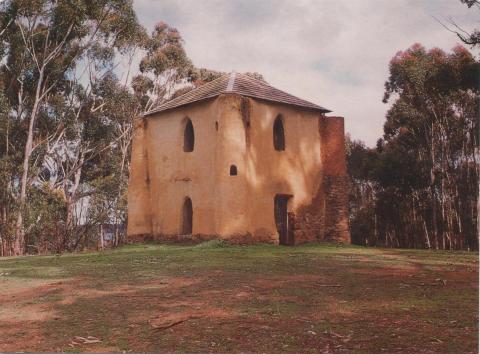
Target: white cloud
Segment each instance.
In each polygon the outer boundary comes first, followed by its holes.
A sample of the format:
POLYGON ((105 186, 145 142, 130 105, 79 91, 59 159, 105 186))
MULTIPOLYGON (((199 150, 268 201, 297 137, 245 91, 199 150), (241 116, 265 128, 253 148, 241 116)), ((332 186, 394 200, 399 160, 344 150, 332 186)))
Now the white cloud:
POLYGON ((141 22, 151 30, 154 23, 162 20, 179 29, 186 42, 187 52, 197 66, 226 71, 256 71, 263 74, 270 84, 295 95, 312 101, 333 110, 332 114, 345 116, 347 131, 371 145, 382 135, 382 128, 388 106, 382 103, 383 85, 388 75, 388 62, 397 51, 405 49, 417 41, 429 48, 435 46, 448 50, 459 42, 455 35, 444 29, 433 17, 446 22, 450 17, 470 31, 475 25, 475 18, 478 14, 478 9, 469 9, 457 0, 392 0, 388 1, 372 0, 299 0, 295 1, 279 0, 238 0, 234 1, 206 0, 135 0, 134 4, 141 22))

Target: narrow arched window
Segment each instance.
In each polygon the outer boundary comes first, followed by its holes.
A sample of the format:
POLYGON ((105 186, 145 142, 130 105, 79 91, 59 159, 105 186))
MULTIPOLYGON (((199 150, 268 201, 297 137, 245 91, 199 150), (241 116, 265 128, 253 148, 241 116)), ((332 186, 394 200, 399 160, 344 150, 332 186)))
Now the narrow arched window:
POLYGON ((192 152, 194 149, 194 144, 195 140, 194 131, 193 125, 190 119, 188 119, 185 126, 184 135, 184 147, 183 145, 184 152, 192 152))
POLYGON ((238 172, 237 169, 236 165, 231 165, 230 168, 230 176, 236 176, 238 172))
POLYGON ((183 213, 182 222, 182 235, 188 235, 192 234, 193 226, 193 211, 192 202, 190 198, 186 197, 184 201, 183 206, 182 215, 183 213))
POLYGON ((274 123, 273 130, 273 141, 275 150, 280 151, 286 150, 285 149, 285 136, 283 123, 281 117, 277 117, 274 123))

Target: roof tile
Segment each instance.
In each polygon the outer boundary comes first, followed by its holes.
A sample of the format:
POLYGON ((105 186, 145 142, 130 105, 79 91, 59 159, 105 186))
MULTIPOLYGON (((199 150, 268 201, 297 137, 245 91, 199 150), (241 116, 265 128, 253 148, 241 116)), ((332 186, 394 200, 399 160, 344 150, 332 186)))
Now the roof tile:
POLYGON ((182 95, 164 103, 154 109, 143 114, 145 116, 190 104, 196 102, 218 96, 225 93, 235 93, 240 95, 269 101, 282 103, 310 109, 317 110, 323 113, 328 113, 330 110, 315 104, 296 97, 273 87, 262 81, 244 74, 232 72, 192 90, 182 95))

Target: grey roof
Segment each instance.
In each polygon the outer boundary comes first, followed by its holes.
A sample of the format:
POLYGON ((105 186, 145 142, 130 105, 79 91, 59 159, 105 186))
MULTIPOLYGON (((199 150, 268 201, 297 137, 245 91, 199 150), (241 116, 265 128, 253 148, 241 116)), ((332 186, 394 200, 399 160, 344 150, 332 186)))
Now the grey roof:
POLYGON ((273 87, 263 81, 244 74, 232 72, 224 75, 217 79, 196 88, 182 95, 164 103, 157 107, 143 114, 145 116, 175 108, 218 96, 222 94, 233 93, 258 99, 281 103, 319 111, 322 113, 327 113, 331 111, 323 107, 296 97, 273 87))

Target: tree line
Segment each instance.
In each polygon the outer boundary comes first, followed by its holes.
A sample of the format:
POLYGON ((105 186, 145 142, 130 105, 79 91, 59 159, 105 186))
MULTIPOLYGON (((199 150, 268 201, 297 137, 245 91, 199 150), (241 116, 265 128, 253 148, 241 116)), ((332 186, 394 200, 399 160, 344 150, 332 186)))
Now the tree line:
MULTIPOLYGON (((480 210, 479 197, 479 168, 480 151, 478 146, 480 135, 479 125, 480 113, 480 64, 466 48, 457 45, 449 54, 437 48, 428 50, 418 43, 406 50, 398 52, 390 62, 390 76, 385 84, 384 103, 391 102, 391 107, 387 113, 383 137, 379 139, 375 148, 367 148, 362 141, 351 139, 348 135, 346 141, 347 165, 350 177, 350 226, 353 243, 373 246, 442 249, 455 249, 478 250, 480 222, 478 215, 480 210)), ((449 18, 448 25, 439 22, 465 44, 476 50, 480 47, 480 32, 477 28, 469 32, 449 18)), ((480 0, 459 0, 470 9, 480 10, 480 0)))
POLYGON ((379 139, 375 148, 367 148, 362 142, 347 138, 346 143, 348 169, 351 179, 350 202, 350 221, 352 241, 357 244, 377 246, 442 249, 478 249, 479 145, 479 64, 466 48, 457 45, 449 54, 437 48, 427 50, 418 43, 409 48, 396 54, 390 63, 390 75, 385 85, 384 102, 393 102, 387 113, 383 137, 379 139))

